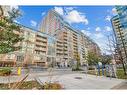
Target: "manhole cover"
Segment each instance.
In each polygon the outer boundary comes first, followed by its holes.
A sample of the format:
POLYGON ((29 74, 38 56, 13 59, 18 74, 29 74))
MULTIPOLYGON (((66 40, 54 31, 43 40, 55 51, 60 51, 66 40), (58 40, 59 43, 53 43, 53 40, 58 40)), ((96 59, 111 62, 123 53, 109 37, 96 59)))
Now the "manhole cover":
POLYGON ((75 77, 75 79, 82 79, 82 77, 75 77))

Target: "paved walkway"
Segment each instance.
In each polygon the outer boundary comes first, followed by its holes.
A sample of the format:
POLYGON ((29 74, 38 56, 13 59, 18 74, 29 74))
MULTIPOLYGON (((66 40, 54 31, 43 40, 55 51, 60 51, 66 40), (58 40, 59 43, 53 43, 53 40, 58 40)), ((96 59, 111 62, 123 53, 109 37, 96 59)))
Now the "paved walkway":
MULTIPOLYGON (((56 82, 56 81, 63 85, 64 89, 118 89, 122 87, 123 87, 123 85, 125 81, 126 80, 112 78, 112 79, 106 77, 90 75, 86 75, 80 72, 63 71, 55 71, 54 73, 53 71, 53 76, 49 76, 49 73, 48 72, 38 73, 31 73, 27 79, 27 81, 34 80, 35 77, 40 79, 43 83, 46 82, 50 81, 50 80, 54 82, 56 82), (119 85, 123 84, 122 85, 122 86, 119 85)), ((20 75, 22 76, 18 76, 4 77, 0 77, 0 83, 4 83, 13 82, 19 81, 24 75, 20 75)), ((124 87, 125 89, 127 85, 125 85, 124 87)))
POLYGON ((49 81, 50 79, 54 82, 56 81, 63 85, 64 88, 67 89, 110 89, 119 84, 123 82, 124 81, 126 80, 116 79, 112 78, 112 79, 105 77, 98 77, 91 75, 87 75, 87 76, 84 74, 80 74, 76 73, 78 74, 70 74, 61 76, 59 75, 51 77, 53 78, 45 77, 39 77, 39 78, 42 82, 49 81))
POLYGON ((127 80, 113 87, 112 89, 119 89, 122 90, 120 89, 125 90, 126 89, 127 91, 127 80))

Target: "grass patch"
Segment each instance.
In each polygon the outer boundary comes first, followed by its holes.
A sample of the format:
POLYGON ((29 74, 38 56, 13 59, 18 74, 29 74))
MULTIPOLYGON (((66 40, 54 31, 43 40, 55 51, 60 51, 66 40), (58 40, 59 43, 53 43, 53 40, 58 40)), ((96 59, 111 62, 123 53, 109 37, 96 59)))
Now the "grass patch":
MULTIPOLYGON (((127 75, 124 75, 124 73, 123 69, 117 69, 117 73, 115 74, 117 74, 117 78, 120 79, 127 79, 127 75)), ((89 69, 88 74, 95 75, 96 75, 96 72, 94 70, 90 70, 89 69)), ((100 71, 100 76, 102 76, 102 71, 100 71)), ((104 71, 104 76, 106 76, 106 71, 104 71)))
POLYGON ((127 75, 124 75, 124 73, 123 69, 118 69, 117 72, 117 78, 120 79, 127 79, 127 75))

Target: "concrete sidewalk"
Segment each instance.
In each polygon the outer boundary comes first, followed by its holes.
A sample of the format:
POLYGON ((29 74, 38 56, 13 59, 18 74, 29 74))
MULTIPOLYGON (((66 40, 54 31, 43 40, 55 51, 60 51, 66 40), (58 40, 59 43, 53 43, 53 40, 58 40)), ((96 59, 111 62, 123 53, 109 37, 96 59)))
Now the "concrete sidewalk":
MULTIPOLYGON (((61 75, 65 74, 63 75, 68 74, 72 74, 76 72, 72 72, 69 68, 69 70, 67 69, 66 71, 66 69, 63 71, 60 69, 57 70, 53 70, 50 75, 49 72, 50 71, 33 72, 30 72, 28 78, 27 77, 26 81, 30 81, 33 80, 38 77, 47 77, 52 74, 55 76, 56 75, 61 75)), ((10 83, 17 82, 23 78, 23 77, 27 74, 23 73, 19 76, 18 75, 6 76, 0 76, 0 83, 10 83)))
POLYGON ((67 89, 110 89, 119 84, 123 82, 124 81, 126 80, 116 79, 112 78, 112 79, 105 77, 99 77, 99 76, 97 77, 92 75, 88 75, 86 76, 85 74, 81 74, 77 73, 78 74, 71 74, 65 75, 59 76, 61 75, 53 76, 52 78, 48 77, 39 77, 39 78, 43 83, 50 80, 53 82, 58 82, 63 85, 64 88, 67 89))
MULTIPOLYGON (((43 82, 47 82, 51 80, 53 82, 59 82, 64 88, 65 89, 110 89, 124 82, 125 82, 125 80, 112 78, 112 79, 106 77, 100 76, 96 76, 87 74, 87 75, 80 72, 70 72, 70 74, 67 70, 67 72, 61 72, 63 73, 59 72, 58 74, 58 71, 54 71, 56 72, 53 72, 53 76, 49 75, 49 73, 48 72, 38 73, 34 73, 29 75, 26 81, 35 80, 33 79, 38 78, 42 81, 41 82, 45 83, 43 82)), ((16 82, 20 80, 22 79, 20 78, 24 78, 22 77, 26 75, 22 75, 20 76, 14 76, 8 77, 10 76, 4 77, 0 77, 0 83, 3 83, 16 82)))
POLYGON ((113 87, 112 89, 118 89, 123 90, 127 90, 127 80, 113 87))

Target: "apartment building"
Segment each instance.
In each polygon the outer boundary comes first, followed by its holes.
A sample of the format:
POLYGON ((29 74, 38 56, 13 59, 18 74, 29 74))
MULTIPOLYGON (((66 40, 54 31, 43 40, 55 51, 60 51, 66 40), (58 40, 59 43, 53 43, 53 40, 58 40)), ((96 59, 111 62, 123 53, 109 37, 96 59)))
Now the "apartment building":
POLYGON ((118 15, 114 16, 111 21, 112 21, 112 25, 114 30, 115 37, 117 42, 117 46, 119 51, 120 56, 122 56, 123 62, 126 63, 127 63, 127 18, 126 20, 127 16, 127 6, 116 6, 116 8, 118 15))
POLYGON ((22 33, 20 35, 24 38, 21 43, 20 41, 18 44, 21 46, 21 49, 17 50, 18 51, 11 52, 7 54, 0 54, 0 60, 1 66, 26 66, 30 65, 46 67, 50 64, 55 63, 55 39, 52 37, 44 33, 42 33, 36 30, 26 27, 22 25, 21 26, 20 24, 22 33))
POLYGON ((54 10, 50 10, 47 14, 42 21, 42 22, 40 26, 40 30, 41 32, 45 32, 50 35, 55 35, 56 41, 57 39, 56 48, 56 62, 60 64, 62 63, 64 64, 68 63, 70 65, 69 63, 74 63, 71 61, 75 61, 76 60, 76 56, 79 55, 80 59, 80 61, 81 65, 86 64, 87 64, 86 55, 87 57, 88 48, 90 52, 91 51, 92 51, 99 55, 100 55, 100 50, 98 46, 85 35, 81 32, 80 31, 75 29, 66 22, 61 15, 60 15, 54 10))
POLYGON ((10 9, 10 7, 8 6, 0 6, 0 16, 8 16, 8 12, 10 9))
MULTIPOLYGON (((22 48, 21 49, 13 52, 10 52, 6 54, 0 54, 0 66, 20 66, 35 65, 40 66, 47 67, 48 62, 50 65, 52 61, 53 63, 54 55, 56 53, 52 53, 56 51, 54 51, 54 47, 53 43, 54 39, 50 36, 44 33, 42 33, 38 31, 22 25, 18 25, 21 26, 21 30, 20 32, 18 31, 14 31, 14 33, 16 33, 21 36, 23 37, 23 41, 22 41, 16 44, 18 45, 22 48)), ((7 16, 7 14, 10 9, 8 9, 8 6, 0 6, 0 10, 1 12, 0 16, 1 16, 0 20, 3 21, 4 21, 4 16, 7 16)))
POLYGON ((88 51, 92 51, 99 55, 100 54, 100 50, 98 46, 92 41, 88 37, 78 30, 75 29, 66 22, 56 11, 52 10, 50 10, 47 15, 48 16, 45 16, 40 27, 40 31, 32 29, 28 27, 21 25, 21 31, 20 35, 24 38, 23 41, 18 43, 21 47, 21 49, 17 51, 11 52, 7 54, 0 54, 0 60, 1 66, 25 66, 32 65, 46 67, 50 65, 56 65, 61 64, 59 65, 66 66, 71 65, 76 61, 76 57, 79 56, 81 65, 86 64, 87 64, 87 58, 86 60, 87 53, 88 51))

